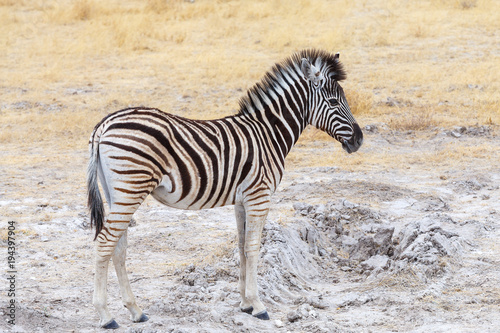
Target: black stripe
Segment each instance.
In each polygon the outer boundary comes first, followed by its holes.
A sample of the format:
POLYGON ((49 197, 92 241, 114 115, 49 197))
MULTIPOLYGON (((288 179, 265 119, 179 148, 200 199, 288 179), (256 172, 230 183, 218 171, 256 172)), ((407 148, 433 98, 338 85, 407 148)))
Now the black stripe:
POLYGON ((106 133, 106 137, 112 137, 126 139, 138 142, 147 147, 152 151, 168 166, 168 161, 166 157, 161 150, 160 150, 151 142, 142 138, 137 137, 132 135, 108 133, 108 131, 112 131, 114 129, 126 129, 137 130, 147 134, 151 136, 155 137, 156 140, 160 142, 158 138, 153 135, 151 135, 150 131, 157 131, 153 128, 140 123, 132 122, 128 122, 124 123, 115 123, 109 126, 106 133))
MULTIPOLYGON (((220 202, 224 194, 223 204, 225 205, 234 186, 240 165, 242 156, 242 143, 249 140, 239 140, 242 139, 236 131, 235 127, 239 128, 244 132, 246 131, 238 124, 234 122, 237 119, 224 119, 224 124, 229 131, 234 141, 234 146, 230 146, 228 135, 225 131, 221 131, 224 144, 224 176, 221 190, 215 202, 220 202), (230 156, 231 150, 234 150, 234 157, 233 168, 229 170, 230 160, 230 156), (229 185, 226 187, 228 181, 229 179, 229 185)), ((231 204, 234 201, 232 197, 231 204)))
POLYGON ((116 190, 124 193, 131 194, 148 194, 151 192, 148 188, 148 190, 132 190, 116 187, 113 188, 116 190))
POLYGON ((152 170, 153 170, 153 167, 149 164, 143 161, 133 158, 129 156, 109 156, 109 158, 117 160, 122 160, 126 161, 143 166, 152 170))
MULTIPOLYGON (((212 183, 212 187, 207 199, 202 205, 203 208, 212 198, 216 190, 219 176, 219 157, 216 153, 206 142, 209 137, 213 143, 214 142, 220 152, 220 145, 213 131, 209 131, 206 126, 202 126, 203 123, 193 121, 190 120, 181 122, 185 127, 186 131, 189 131, 201 150, 207 155, 211 162, 211 169, 213 178, 212 183), (203 132, 200 134, 197 132, 199 131, 203 132)), ((209 187, 208 176, 205 172, 205 178, 201 177, 200 181, 203 185, 199 186, 203 189, 199 191, 197 198, 193 201, 192 205, 199 201, 205 193, 207 187, 209 187)), ((202 168, 204 172, 206 168, 202 168)))
MULTIPOLYGON (((250 170, 253 157, 254 154, 252 142, 250 138, 250 134, 244 123, 246 120, 245 116, 232 118, 232 121, 227 123, 230 132, 235 141, 234 150, 235 148, 235 157, 234 166, 230 174, 226 174, 230 180, 228 188, 226 191, 226 195, 223 202, 225 204, 232 189, 238 186, 248 174, 250 170), (246 161, 242 163, 242 144, 246 144, 248 152, 246 161), (233 127, 233 126, 239 128, 243 134, 241 138, 233 127), (242 166, 242 171, 238 173, 240 166, 242 166)), ((229 152, 228 150, 226 160, 229 161, 229 152)))
MULTIPOLYGON (((199 201, 203 195, 208 185, 207 182, 207 171, 203 163, 203 159, 197 151, 192 147, 192 143, 185 140, 184 136, 180 134, 177 128, 172 127, 171 130, 173 134, 175 141, 183 148, 194 163, 196 170, 199 175, 200 179, 200 188, 195 199, 193 203, 199 201)), ((188 195, 192 185, 191 180, 188 172, 182 179, 189 182, 189 186, 183 187, 182 194, 180 198, 177 202, 179 202, 185 198, 188 195)))
POLYGON ((118 174, 130 174, 128 175, 135 174, 143 174, 147 175, 151 177, 153 176, 152 172, 145 170, 123 170, 109 169, 112 171, 118 174))
POLYGON ((123 150, 133 153, 142 157, 150 161, 165 175, 166 171, 160 163, 159 163, 153 158, 149 155, 138 149, 137 148, 125 145, 110 141, 101 141, 100 144, 110 145, 123 150))
MULTIPOLYGON (((297 140, 299 136, 305 127, 304 125, 304 116, 301 111, 307 108, 303 105, 303 101, 298 93, 298 88, 296 84, 290 91, 293 101, 295 101, 297 105, 294 105, 292 111, 297 119, 296 121, 292 115, 289 122, 291 126, 292 130, 295 135, 295 140, 297 140), (297 120, 301 122, 302 123, 297 123, 297 120)), ((286 120, 288 118, 285 116, 286 120)), ((295 144, 296 141, 292 143, 295 144)))

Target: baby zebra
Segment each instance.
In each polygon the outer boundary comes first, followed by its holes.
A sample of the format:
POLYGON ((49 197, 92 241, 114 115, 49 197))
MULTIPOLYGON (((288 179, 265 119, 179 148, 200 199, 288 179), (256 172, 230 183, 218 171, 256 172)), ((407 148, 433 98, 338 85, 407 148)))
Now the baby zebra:
POLYGON ((311 124, 338 140, 348 153, 356 152, 362 144, 363 134, 352 115, 339 81, 345 79, 346 75, 338 55, 316 50, 304 50, 275 65, 241 100, 238 114, 215 120, 193 120, 165 113, 157 109, 140 107, 121 110, 106 116, 94 129, 89 140, 90 158, 88 169, 88 204, 91 215, 91 224, 95 229, 96 247, 94 305, 100 317, 100 326, 106 328, 119 327, 107 308, 107 279, 108 265, 112 257, 117 275, 124 304, 131 313, 132 322, 142 322, 149 319, 136 304, 127 275, 125 264, 128 226, 133 214, 149 194, 162 203, 171 207, 194 210, 230 205, 234 205, 238 232, 240 261, 239 290, 241 297, 240 309, 260 319, 269 319, 266 308, 259 298, 257 283, 257 267, 263 226, 270 207, 270 198, 282 179, 285 158, 307 125, 311 124), (109 213, 106 217, 98 183, 99 179, 109 207, 109 213))

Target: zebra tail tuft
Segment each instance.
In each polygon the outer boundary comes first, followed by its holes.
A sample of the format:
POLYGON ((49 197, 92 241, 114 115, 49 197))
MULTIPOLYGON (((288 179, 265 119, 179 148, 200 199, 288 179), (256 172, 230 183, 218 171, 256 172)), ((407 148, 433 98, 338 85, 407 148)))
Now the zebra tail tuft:
POLYGON ((90 149, 90 158, 88 166, 87 175, 87 190, 88 200, 87 204, 90 211, 90 222, 91 228, 95 226, 95 236, 94 241, 96 240, 98 235, 103 227, 105 212, 103 202, 99 188, 98 183, 98 168, 99 164, 98 159, 99 158, 98 143, 92 141, 90 149))

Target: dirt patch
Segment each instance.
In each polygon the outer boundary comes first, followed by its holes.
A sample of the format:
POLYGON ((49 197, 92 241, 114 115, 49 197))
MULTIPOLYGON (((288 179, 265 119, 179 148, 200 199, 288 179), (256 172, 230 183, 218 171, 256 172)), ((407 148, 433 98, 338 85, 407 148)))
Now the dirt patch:
MULTIPOLYGON (((477 161, 450 172, 428 168, 426 164, 412 164, 410 168, 379 169, 372 168, 349 170, 333 167, 301 168, 288 171, 273 200, 273 205, 263 235, 258 277, 261 296, 271 316, 268 322, 259 321, 240 311, 237 284, 239 265, 234 214, 231 207, 194 212, 174 210, 148 199, 135 214, 136 224, 129 229, 129 248, 127 259, 130 280, 138 303, 150 317, 150 321, 140 324, 131 323, 121 301, 114 271, 109 274, 108 305, 120 325, 119 332, 284 332, 435 331, 495 332, 500 325, 498 310, 500 296, 498 268, 499 264, 497 239, 500 235, 499 177, 488 163, 477 161)), ((33 196, 0 202, 6 215, 27 214, 17 230, 18 258, 17 332, 73 331, 78 332, 99 332, 97 315, 91 304, 93 285, 93 244, 85 206, 84 187, 76 190, 72 182, 59 182, 56 193, 63 199, 55 200, 33 196)), ((434 149, 460 139, 462 145, 473 146, 485 138, 475 135, 459 137, 436 135, 426 142, 426 149, 434 149)), ((55 180, 46 175, 42 168, 30 168, 31 176, 23 181, 48 189, 55 180)), ((393 146, 384 137, 392 136, 380 128, 377 132, 367 132, 367 152, 374 148, 370 144, 393 146)), ((397 145, 402 154, 412 150, 412 134, 399 134, 397 145)), ((491 144, 500 144, 494 132, 489 137, 491 144)), ((6 321, 1 321, 0 330, 11 330, 6 321)), ((74 159, 84 161, 85 152, 80 152, 74 159)), ((297 153, 310 149, 299 145, 297 153)), ((56 177, 65 177, 61 168, 56 177)))
MULTIPOLYGON (((149 199, 136 214, 137 225, 130 229, 128 264, 132 286, 139 303, 152 319, 145 324, 132 324, 121 304, 116 278, 110 272, 109 305, 124 332, 175 332, 268 331, 355 332, 372 326, 383 330, 404 331, 418 329, 442 330, 469 327, 470 331, 493 332, 499 323, 495 314, 499 299, 496 240, 499 230, 498 188, 500 179, 487 171, 473 172, 464 169, 443 180, 439 171, 422 177, 395 170, 381 174, 374 172, 349 172, 336 168, 321 167, 306 170, 289 171, 273 200, 275 204, 264 229, 259 277, 262 298, 271 314, 271 322, 260 322, 239 311, 237 284, 239 257, 236 247, 235 227, 231 208, 193 212, 174 211, 149 199), (456 313, 468 313, 458 321, 456 313), (441 324, 429 324, 438 319, 441 324), (408 318, 403 323, 398 317, 408 318)), ((25 210, 33 214, 19 232, 20 295, 16 331, 23 332, 69 329, 80 332, 96 331, 97 316, 91 304, 92 286, 92 244, 83 195, 68 202, 48 204, 46 199, 27 198, 3 204, 11 211, 25 210)), ((47 178, 35 173, 32 179, 47 178)), ((380 136, 388 134, 383 132, 369 135, 380 136)), ((466 140, 481 139, 474 135, 466 140)))

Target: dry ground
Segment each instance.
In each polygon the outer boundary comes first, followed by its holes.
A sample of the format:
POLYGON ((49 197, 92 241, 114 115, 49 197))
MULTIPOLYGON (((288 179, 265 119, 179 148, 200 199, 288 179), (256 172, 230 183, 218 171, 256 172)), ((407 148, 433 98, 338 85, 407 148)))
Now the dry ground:
MULTIPOLYGON (((346 155, 334 141, 313 129, 308 130, 288 157, 288 172, 274 200, 276 205, 269 218, 271 231, 291 235, 310 223, 324 239, 324 246, 332 260, 311 256, 303 260, 326 273, 307 278, 300 270, 296 275, 305 280, 288 295, 278 285, 292 286, 270 274, 284 263, 262 260, 260 283, 273 320, 266 324, 237 312, 235 249, 235 229, 230 208, 196 213, 170 210, 149 199, 137 214, 138 225, 131 229, 128 261, 134 292, 152 320, 142 326, 130 324, 120 302, 114 274, 110 274, 109 302, 123 331, 319 331, 436 331, 497 332, 500 327, 498 239, 499 234, 500 84, 497 76, 500 66, 500 4, 495 0, 387 1, 108 1, 22 1, 0 0, 0 95, 0 168, 1 242, 6 245, 7 221, 16 220, 18 325, 13 330, 30 332, 97 331, 97 316, 91 305, 93 272, 91 232, 86 227, 85 174, 88 136, 96 123, 107 113, 132 105, 147 105, 192 118, 217 118, 236 112, 239 98, 275 63, 297 50, 312 47, 340 53, 349 75, 343 86, 357 120, 365 129, 365 145, 355 155, 346 155), (321 204, 342 199, 370 208, 404 235, 407 224, 430 220, 455 235, 462 247, 457 256, 440 252, 442 270, 429 276, 417 270, 395 269, 405 260, 392 257, 390 266, 377 274, 359 268, 340 239, 328 244, 328 231, 293 209, 294 203, 321 204), (303 301, 304 297, 320 297, 325 306, 303 301), (196 274, 209 277, 197 284, 196 274)), ((366 226, 362 220, 343 224, 355 240, 366 226)), ((273 253, 273 236, 268 236, 264 252, 273 253)), ((6 304, 7 283, 0 285, 2 304, 6 304)), ((285 266, 275 274, 287 277, 292 268, 285 266)), ((0 332, 13 329, 2 319, 0 332)), ((305 244, 290 242, 291 252, 305 244)))

